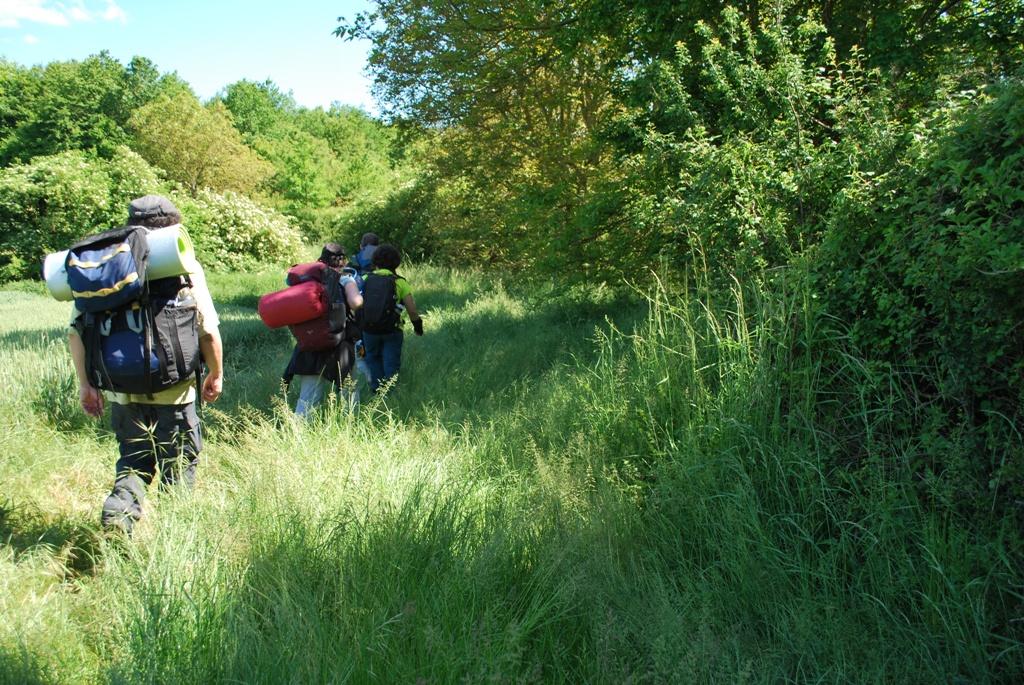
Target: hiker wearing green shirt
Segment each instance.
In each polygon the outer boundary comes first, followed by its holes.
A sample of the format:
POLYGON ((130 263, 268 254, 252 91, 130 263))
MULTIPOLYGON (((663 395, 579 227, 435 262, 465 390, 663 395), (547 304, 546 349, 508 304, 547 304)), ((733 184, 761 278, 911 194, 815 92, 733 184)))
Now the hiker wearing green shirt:
POLYGON ((417 336, 423 335, 423 324, 414 300, 411 287, 405 278, 396 273, 401 261, 400 253, 393 245, 384 244, 377 247, 373 255, 374 270, 366 276, 363 295, 364 300, 362 316, 363 345, 371 377, 371 389, 376 391, 382 383, 399 373, 404 336, 402 329, 403 317, 407 315, 417 336))

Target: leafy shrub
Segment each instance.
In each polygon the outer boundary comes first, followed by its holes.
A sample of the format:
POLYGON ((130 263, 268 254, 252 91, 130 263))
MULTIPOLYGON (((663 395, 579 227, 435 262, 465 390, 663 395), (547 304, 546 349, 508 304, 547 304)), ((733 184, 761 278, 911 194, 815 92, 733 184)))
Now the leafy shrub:
MULTIPOLYGON (((305 242, 318 245, 325 242, 338 241, 348 218, 358 209, 351 206, 343 207, 334 206, 320 207, 278 205, 277 207, 293 222, 305 242)), ((343 240, 344 246, 354 249, 355 245, 343 240)))
POLYGON ((302 250, 299 232, 284 215, 261 206, 244 196, 233 192, 219 194, 203 189, 196 196, 174 195, 173 200, 182 212, 183 222, 195 243, 199 258, 207 269, 243 269, 259 262, 291 260, 302 250))
POLYGON ((875 75, 866 74, 856 59, 840 65, 824 26, 810 20, 793 26, 771 25, 756 31, 734 10, 726 9, 715 26, 700 22, 689 44, 679 45, 673 54, 653 61, 623 88, 629 108, 621 112, 603 132, 618 147, 621 173, 596 188, 582 214, 581 232, 588 237, 585 260, 607 271, 628 270, 666 258, 681 271, 708 273, 728 283, 733 274, 748 278, 764 269, 783 266, 817 241, 838 192, 850 181, 851 171, 898 142, 889 140, 893 116, 875 75))
POLYGON ((110 160, 100 160, 80 150, 34 158, 30 163, 16 165, 0 170, 0 280, 29 277, 39 274, 41 260, 48 253, 63 249, 85 235, 124 223, 129 198, 157 191, 159 184, 156 174, 140 157, 125 147, 120 147, 110 160))
POLYGON ((849 338, 871 362, 899 369, 917 401, 899 408, 893 424, 898 434, 916 436, 919 461, 916 468, 930 495, 954 501, 967 510, 989 509, 1000 503, 1020 508, 1024 498, 1024 451, 1019 427, 1024 419, 1024 195, 1024 83, 1017 78, 949 101, 915 131, 917 141, 890 172, 852 184, 839 199, 817 262, 819 286, 829 313, 849 325, 849 338))
POLYGON ((373 232, 379 235, 382 241, 398 246, 404 255, 420 260, 434 256, 451 255, 454 251, 444 248, 438 231, 434 229, 434 213, 430 210, 434 204, 434 192, 429 183, 421 181, 403 185, 393 193, 382 200, 361 205, 352 213, 337 222, 337 237, 346 245, 358 246, 362 233, 373 232))
MULTIPOLYGON (((100 160, 84 152, 74 151, 36 158, 28 164, 16 165, 0 170, 0 281, 38 276, 42 259, 48 253, 62 249, 86 235, 124 223, 129 199, 147 194, 166 192, 153 169, 136 153, 121 147, 111 160, 100 160)), ((168 193, 182 212, 186 225, 207 268, 236 269, 261 261, 291 259, 301 247, 298 232, 283 215, 260 206, 243 196, 232 193, 222 195, 201 190, 195 198, 179 193, 168 193)))

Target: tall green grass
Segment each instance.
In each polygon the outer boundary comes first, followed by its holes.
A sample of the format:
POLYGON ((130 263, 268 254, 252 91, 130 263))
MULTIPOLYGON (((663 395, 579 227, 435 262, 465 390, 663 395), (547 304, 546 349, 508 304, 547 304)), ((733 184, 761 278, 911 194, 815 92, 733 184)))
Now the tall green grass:
POLYGON ((133 541, 105 538, 97 529, 98 509, 112 476, 115 446, 109 432, 79 416, 63 341, 66 307, 34 292, 0 292, 1 416, 8 427, 0 445, 0 542, 0 679, 9 682, 880 682, 1011 682, 1023 673, 1020 534, 1009 521, 964 522, 918 500, 885 409, 911 401, 895 378, 888 395, 860 378, 866 372, 818 318, 804 287, 736 288, 730 293, 648 284, 646 300, 599 289, 567 291, 430 266, 407 273, 425 317, 427 336, 408 338, 399 383, 352 414, 331 403, 308 423, 296 420, 278 379, 292 345, 287 333, 263 329, 253 314, 258 294, 279 287, 279 272, 211 277, 228 355, 225 397, 206 410, 207 444, 195 491, 153 491, 133 541), (856 464, 842 460, 851 435, 862 436, 856 464))

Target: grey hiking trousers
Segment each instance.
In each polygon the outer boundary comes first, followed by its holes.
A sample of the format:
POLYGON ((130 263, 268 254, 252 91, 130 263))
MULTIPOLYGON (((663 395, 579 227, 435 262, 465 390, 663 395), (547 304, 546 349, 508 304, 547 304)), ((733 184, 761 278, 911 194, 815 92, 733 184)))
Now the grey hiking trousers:
POLYGON ((120 446, 113 489, 104 502, 102 514, 102 525, 117 528, 130 533, 134 524, 141 516, 147 487, 159 471, 162 487, 181 482, 190 488, 194 482, 199 453, 202 446, 200 426, 194 403, 179 405, 119 404, 111 403, 111 425, 120 446))

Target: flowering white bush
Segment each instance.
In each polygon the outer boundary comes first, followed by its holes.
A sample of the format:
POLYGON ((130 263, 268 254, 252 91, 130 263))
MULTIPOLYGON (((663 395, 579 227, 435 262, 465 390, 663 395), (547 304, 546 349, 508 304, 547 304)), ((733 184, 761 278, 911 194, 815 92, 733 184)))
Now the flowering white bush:
POLYGON ((101 160, 79 150, 33 158, 29 163, 14 165, 0 170, 0 281, 38 275, 42 258, 48 253, 63 249, 86 235, 124 224, 129 199, 160 190, 156 172, 139 156, 127 148, 119 148, 111 160, 101 160))
POLYGON ((283 214, 261 206, 244 196, 230 191, 222 194, 203 189, 194 197, 174 194, 172 199, 182 212, 184 224, 194 242, 200 260, 206 269, 241 269, 259 262, 293 260, 302 250, 299 231, 283 214))
POLYGON ((153 168, 129 148, 120 148, 110 160, 99 159, 81 151, 73 151, 35 158, 26 164, 19 164, 0 170, 0 281, 38 276, 42 259, 48 253, 64 249, 84 236, 124 224, 130 199, 155 192, 169 196, 182 212, 184 223, 195 243, 200 259, 206 268, 227 270, 248 267, 258 262, 291 260, 302 251, 299 231, 284 215, 261 206, 244 196, 231 192, 222 195, 205 190, 192 197, 180 192, 167 192, 153 168))

